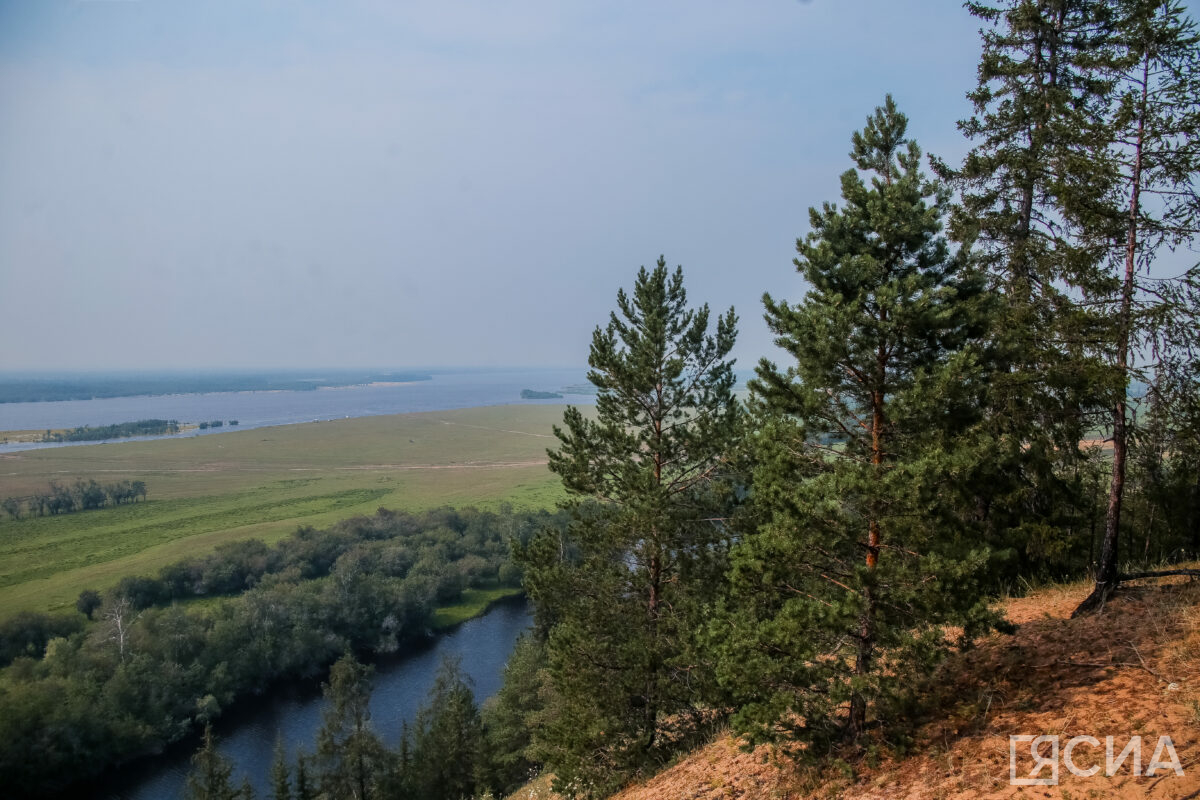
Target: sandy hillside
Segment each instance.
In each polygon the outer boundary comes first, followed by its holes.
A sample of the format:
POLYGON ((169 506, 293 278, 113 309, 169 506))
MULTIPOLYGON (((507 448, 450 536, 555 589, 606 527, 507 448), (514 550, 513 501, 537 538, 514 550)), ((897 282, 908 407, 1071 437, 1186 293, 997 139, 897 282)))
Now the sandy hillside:
MULTIPOLYGON (((1014 636, 994 636, 973 651, 953 657, 943 668, 939 712, 919 729, 913 755, 903 759, 886 758, 873 768, 860 764, 854 777, 807 773, 773 762, 765 749, 744 753, 730 736, 720 738, 644 784, 628 788, 612 800, 681 800, 853 798, 857 800, 973 800, 1012 798, 1054 798, 1058 800, 1154 798, 1180 800, 1200 797, 1200 582, 1125 587, 1098 617, 1071 620, 1068 615, 1091 587, 1082 585, 1044 590, 1006 604, 1009 618, 1020 626, 1014 636), (1078 768, 1101 767, 1093 777, 1076 777, 1060 762, 1058 785, 1020 787, 1009 784, 1009 734, 1058 735, 1061 749, 1075 736, 1090 735, 1099 739, 1099 748, 1078 744, 1073 760, 1078 768), (1112 735, 1118 755, 1134 735, 1143 738, 1142 769, 1149 768, 1160 736, 1171 736, 1184 776, 1166 768, 1151 776, 1133 776, 1130 758, 1113 776, 1105 776, 1105 737, 1112 735)), ((552 797, 543 780, 513 797, 547 800, 552 797)), ((1017 754, 1018 778, 1026 775, 1032 763, 1028 743, 1017 754)))

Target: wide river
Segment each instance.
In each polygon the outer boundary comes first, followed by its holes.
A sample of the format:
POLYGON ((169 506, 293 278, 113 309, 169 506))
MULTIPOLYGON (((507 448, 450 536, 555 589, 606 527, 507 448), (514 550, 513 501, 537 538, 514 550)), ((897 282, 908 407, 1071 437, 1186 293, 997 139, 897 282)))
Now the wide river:
MULTIPOLYGON (((397 747, 404 722, 412 723, 432 685, 443 657, 460 657, 464 672, 472 679, 478 703, 501 688, 503 668, 520 633, 528 628, 532 619, 525 601, 513 600, 499 603, 485 614, 404 653, 377 663, 374 690, 370 700, 371 725, 389 747, 397 747)), ((269 774, 277 738, 281 738, 293 764, 299 750, 312 754, 326 704, 316 684, 288 684, 266 697, 239 704, 238 711, 224 715, 214 727, 220 752, 234 764, 234 786, 248 776, 258 798, 270 797, 269 774)), ((183 796, 192 753, 198 742, 194 737, 159 756, 132 762, 101 782, 91 797, 109 800, 174 800, 183 796)))
MULTIPOLYGON (((190 430, 178 436, 212 435, 249 428, 345 418, 516 403, 594 403, 593 395, 567 392, 569 386, 577 392, 586 381, 584 368, 496 369, 430 371, 433 379, 397 385, 373 384, 305 391, 259 391, 108 398, 88 400, 0 404, 0 431, 39 430, 107 425, 146 419, 172 419, 187 423, 215 420, 238 420, 238 426, 205 431, 190 430), (520 399, 522 389, 564 393, 565 398, 544 401, 520 399)), ((80 446, 76 444, 0 443, 0 453, 46 447, 80 446)))

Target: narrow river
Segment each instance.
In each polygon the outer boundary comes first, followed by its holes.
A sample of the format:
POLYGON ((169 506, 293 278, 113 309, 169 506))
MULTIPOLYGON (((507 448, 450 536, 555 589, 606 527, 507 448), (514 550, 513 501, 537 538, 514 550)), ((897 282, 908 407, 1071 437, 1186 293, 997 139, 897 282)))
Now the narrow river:
MULTIPOLYGON (((404 654, 378 663, 370 708, 373 727, 390 748, 399 743, 403 723, 412 722, 424 701, 443 657, 460 657, 463 669, 473 681, 478 703, 499 690, 505 663, 520 633, 528 628, 532 620, 526 602, 515 600, 499 603, 488 612, 404 654)), ((246 702, 240 710, 227 713, 214 728, 221 753, 234 764, 234 786, 248 776, 258 798, 269 797, 269 773, 277 737, 282 739, 292 762, 300 750, 312 754, 325 705, 318 686, 288 685, 271 696, 246 702)), ((196 743, 194 739, 157 757, 129 764, 106 781, 102 781, 91 797, 109 800, 175 800, 184 794, 192 749, 196 743)))

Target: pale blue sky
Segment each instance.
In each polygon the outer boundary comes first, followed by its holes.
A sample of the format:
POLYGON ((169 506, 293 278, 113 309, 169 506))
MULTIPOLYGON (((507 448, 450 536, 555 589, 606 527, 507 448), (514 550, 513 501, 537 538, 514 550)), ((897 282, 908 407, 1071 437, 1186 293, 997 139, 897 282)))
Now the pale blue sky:
POLYGON ((547 2, 409 2, 398 0, 0 0, 0 368, 48 367, 582 364, 593 327, 607 318, 616 290, 661 254, 684 267, 690 297, 741 315, 740 372, 771 348, 759 301, 763 290, 794 299, 803 290, 790 262, 810 206, 836 197, 852 133, 888 91, 894 94, 922 148, 954 160, 967 149, 954 124, 966 114, 978 53, 977 23, 955 2, 902 0, 547 2))

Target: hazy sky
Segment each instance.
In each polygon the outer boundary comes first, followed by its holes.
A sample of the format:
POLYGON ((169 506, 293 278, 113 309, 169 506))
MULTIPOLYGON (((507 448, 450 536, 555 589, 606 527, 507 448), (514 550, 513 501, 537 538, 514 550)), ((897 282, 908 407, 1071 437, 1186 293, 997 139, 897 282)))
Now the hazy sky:
POLYGON ((893 0, 426 2, 398 0, 0 0, 0 367, 562 365, 585 363, 591 329, 607 318, 616 290, 661 254, 684 268, 690 299, 720 308, 735 305, 741 318, 740 372, 771 348, 759 301, 763 291, 798 299, 803 287, 790 262, 810 205, 837 198, 837 176, 848 167, 849 136, 890 90, 912 121, 910 131, 926 151, 956 159, 967 149, 954 124, 966 114, 978 53, 977 23, 956 2, 893 0))

